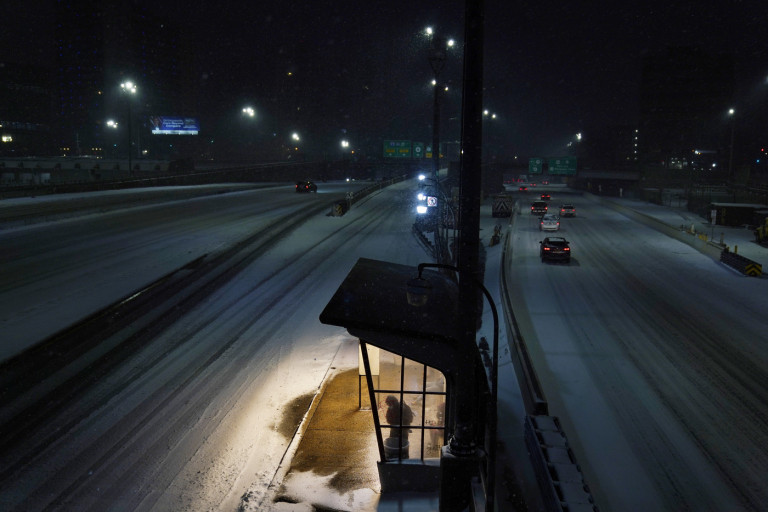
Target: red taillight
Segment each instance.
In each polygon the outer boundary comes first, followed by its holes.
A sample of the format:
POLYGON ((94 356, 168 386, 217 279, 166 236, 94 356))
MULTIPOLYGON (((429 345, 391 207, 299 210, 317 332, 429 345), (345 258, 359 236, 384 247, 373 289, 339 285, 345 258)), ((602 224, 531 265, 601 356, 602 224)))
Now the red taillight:
POLYGON ((568 247, 566 247, 565 246, 564 251, 568 251, 571 249, 568 247))
POLYGON ((544 251, 548 251, 551 249, 548 247, 544 247, 544 249, 543 247, 544 251))

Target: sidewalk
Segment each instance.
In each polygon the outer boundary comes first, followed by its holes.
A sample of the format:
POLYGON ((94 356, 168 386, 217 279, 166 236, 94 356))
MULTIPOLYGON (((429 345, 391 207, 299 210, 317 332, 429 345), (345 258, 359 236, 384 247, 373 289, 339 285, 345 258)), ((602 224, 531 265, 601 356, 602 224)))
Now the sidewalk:
MULTIPOLYGON (((271 511, 322 511, 389 512, 426 512, 438 510, 438 493, 393 493, 381 494, 377 464, 379 455, 371 410, 359 410, 358 383, 358 341, 351 339, 343 343, 332 364, 331 375, 324 382, 291 446, 295 452, 287 457, 287 466, 276 476, 273 503, 264 504, 271 511)), ((363 393, 367 392, 363 382, 363 393)))

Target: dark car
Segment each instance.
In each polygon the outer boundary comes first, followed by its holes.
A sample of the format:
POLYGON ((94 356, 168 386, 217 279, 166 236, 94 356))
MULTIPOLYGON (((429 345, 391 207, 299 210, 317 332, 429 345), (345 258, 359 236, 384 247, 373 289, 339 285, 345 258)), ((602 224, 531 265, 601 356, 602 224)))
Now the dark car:
POLYGON ((544 201, 535 201, 531 203, 531 214, 535 214, 542 215, 547 213, 548 207, 547 203, 544 201))
POLYGON ((542 193, 544 194, 541 194, 541 200, 545 201, 549 201, 551 198, 550 194, 546 193, 542 193))
POLYGON ((560 210, 560 215, 563 217, 573 217, 577 214, 576 213, 575 207, 571 204, 562 204, 560 210))
POLYGON ((527 186, 523 186, 525 185, 519 187, 519 191, 527 192, 527 186))
POLYGON ((317 186, 314 182, 307 180, 302 181, 297 181, 295 186, 295 190, 297 193, 304 192, 317 192, 317 186))
POLYGON ((568 262, 570 262, 571 254, 569 243, 564 237, 548 237, 540 242, 540 257, 542 262, 549 260, 558 260, 568 262))

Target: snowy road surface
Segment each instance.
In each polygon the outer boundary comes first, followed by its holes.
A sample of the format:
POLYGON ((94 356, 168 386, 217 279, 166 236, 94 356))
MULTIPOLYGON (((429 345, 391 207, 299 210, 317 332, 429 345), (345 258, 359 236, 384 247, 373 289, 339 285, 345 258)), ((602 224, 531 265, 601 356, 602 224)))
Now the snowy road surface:
MULTIPOLYGON (((760 510, 767 497, 764 482, 768 461, 768 358, 766 350, 765 280, 744 278, 683 245, 609 210, 572 195, 579 217, 563 220, 561 233, 571 241, 574 253, 571 265, 543 264, 538 260, 538 221, 524 213, 515 221, 508 278, 515 311, 554 415, 559 416, 601 511, 760 510)), ((319 324, 318 315, 359 256, 413 265, 429 259, 411 233, 414 183, 406 181, 367 198, 342 217, 315 216, 258 257, 233 280, 116 367, 107 377, 94 380, 80 399, 50 417, 50 421, 19 444, 0 452, 0 507, 4 510, 237 510, 244 494, 257 499, 272 479, 302 415, 330 368, 334 355, 349 335, 342 329, 319 324)), ((320 194, 297 195, 274 189, 244 191, 1 231, 0 314, 3 357, 204 254, 220 250, 281 217, 324 198, 320 194)))
MULTIPOLYGON (((219 290, 205 303, 120 365, 109 377, 93 383, 79 401, 51 419, 47 427, 2 453, 0 503, 3 510, 236 510, 244 493, 251 487, 266 489, 302 416, 292 412, 297 401, 306 407, 322 381, 342 340, 350 338, 344 330, 319 324, 318 315, 358 257, 378 258, 413 265, 427 258, 411 232, 413 183, 399 185, 361 201, 342 218, 318 214, 251 264, 241 275, 219 290)), ((3 341, 28 338, 27 328, 42 332, 35 323, 50 311, 56 311, 53 320, 75 318, 88 308, 81 303, 93 294, 91 307, 163 274, 193 258, 238 240, 261 224, 302 204, 324 201, 323 194, 300 195, 261 191, 198 199, 5 232, 2 239, 21 252, 4 275, 2 299, 5 326, 3 341), (29 281, 18 278, 23 273, 30 273, 29 281)))
POLYGON ((747 278, 688 247, 578 196, 553 198, 553 202, 574 202, 579 216, 561 219, 561 232, 551 234, 565 237, 572 243, 572 264, 542 263, 538 257, 538 241, 547 235, 538 231, 538 219, 525 213, 517 219, 510 281, 515 310, 550 404, 550 413, 559 416, 601 510, 629 511, 668 510, 717 511, 764 510, 768 492, 768 323, 765 306, 768 295, 765 279, 747 278))

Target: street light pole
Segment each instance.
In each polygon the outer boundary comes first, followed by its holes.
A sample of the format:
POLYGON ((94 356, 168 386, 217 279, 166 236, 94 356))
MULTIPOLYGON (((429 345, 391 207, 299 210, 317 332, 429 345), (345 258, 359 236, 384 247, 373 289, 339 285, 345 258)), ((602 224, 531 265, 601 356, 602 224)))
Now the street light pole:
MULTIPOLYGON (((439 188, 440 144, 440 102, 441 86, 439 82, 439 77, 444 67, 447 55, 447 48, 453 45, 453 40, 448 40, 441 36, 434 35, 431 29, 428 29, 432 42, 428 59, 434 75, 433 88, 434 86, 433 113, 433 132, 432 149, 433 171, 436 187, 439 188)), ((434 224, 436 255, 437 262, 443 262, 443 245, 439 231, 439 227, 442 216, 442 212, 441 201, 438 201, 437 213, 434 224)))
POLYGON ((730 117, 731 125, 730 153, 729 158, 729 179, 731 183, 732 189, 734 185, 733 162, 734 147, 735 131, 735 109, 731 108, 728 113, 730 117))
POLYGON ((121 84, 121 88, 126 96, 128 120, 127 126, 128 140, 128 146, 127 150, 128 154, 128 170, 130 175, 132 172, 132 155, 131 151, 132 139, 132 126, 131 103, 131 97, 136 94, 137 90, 136 84, 131 81, 127 81, 122 83, 121 84))

